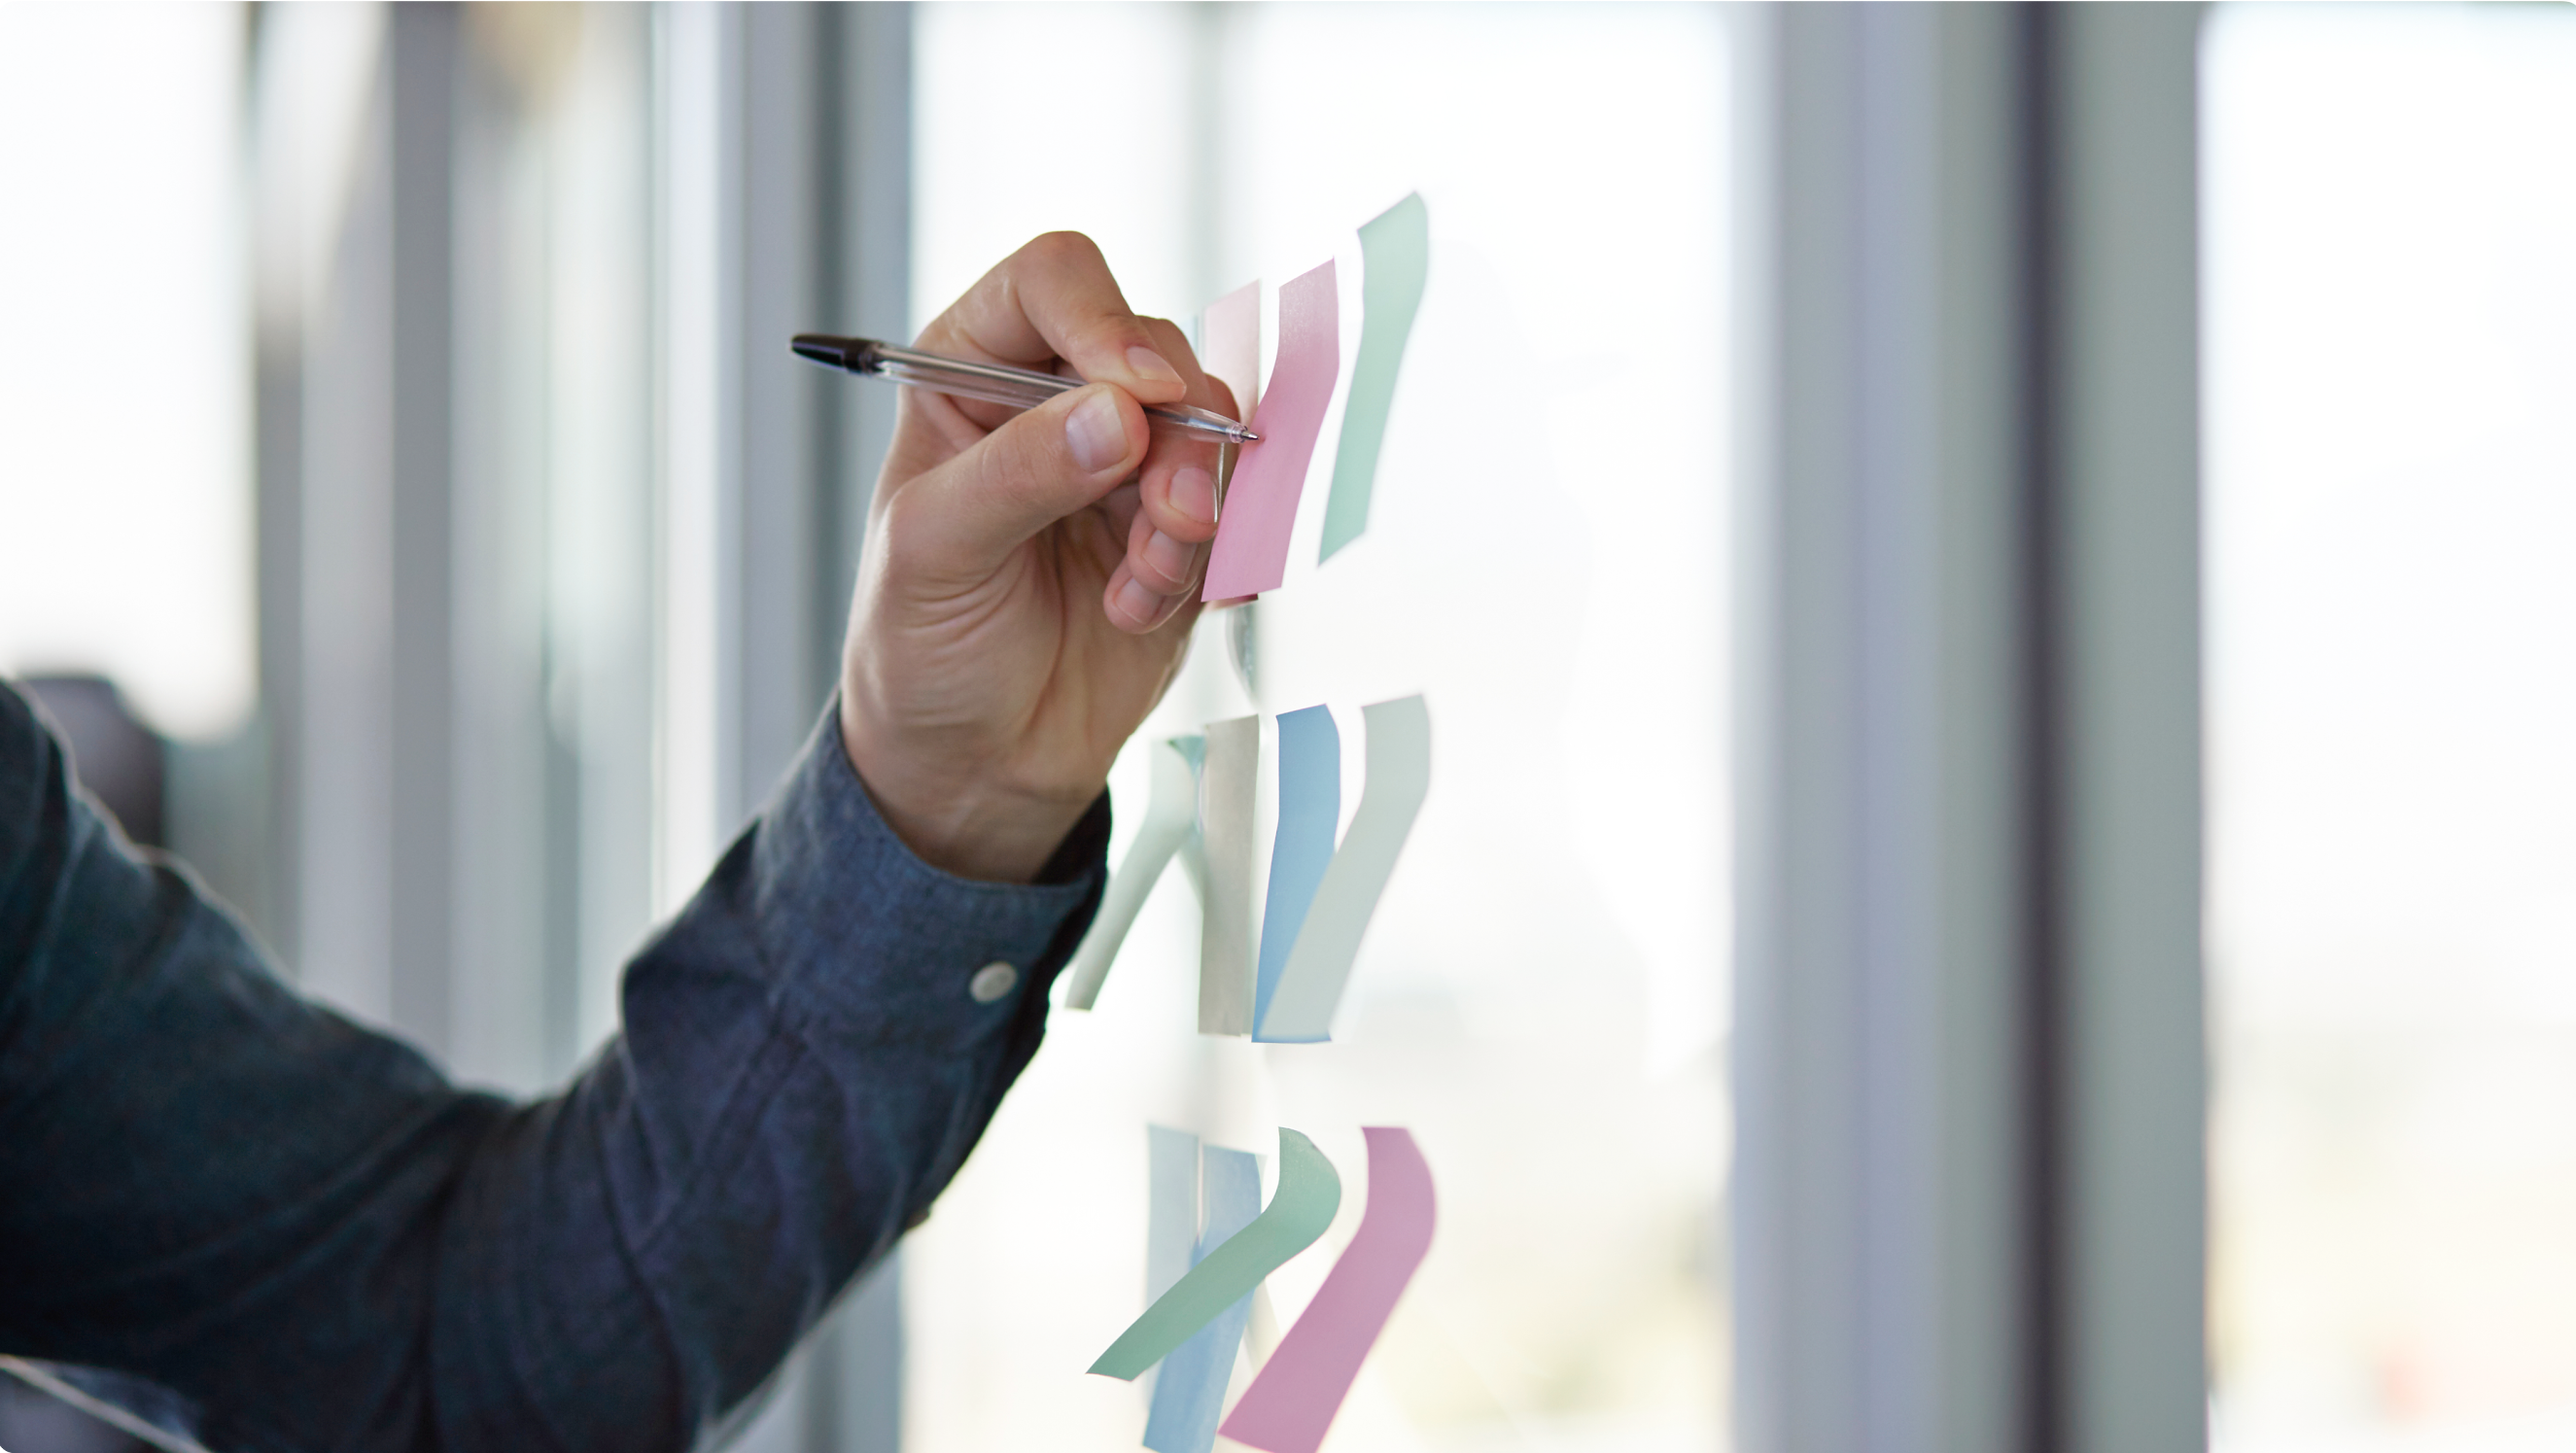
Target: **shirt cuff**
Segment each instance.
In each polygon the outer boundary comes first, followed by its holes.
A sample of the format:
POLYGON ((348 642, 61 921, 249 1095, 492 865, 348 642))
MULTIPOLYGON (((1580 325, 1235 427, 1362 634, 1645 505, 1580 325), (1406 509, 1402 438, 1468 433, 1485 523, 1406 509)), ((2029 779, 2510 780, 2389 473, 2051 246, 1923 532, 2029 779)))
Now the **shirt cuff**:
POLYGON ((1104 878, 1110 807, 1104 791, 1031 886, 960 879, 921 860, 886 825, 842 748, 836 697, 765 812, 753 843, 754 928, 770 970, 820 1004, 844 1031, 876 1041, 954 1052, 1003 1033, 1033 997, 1041 1002, 1095 910, 1104 878))

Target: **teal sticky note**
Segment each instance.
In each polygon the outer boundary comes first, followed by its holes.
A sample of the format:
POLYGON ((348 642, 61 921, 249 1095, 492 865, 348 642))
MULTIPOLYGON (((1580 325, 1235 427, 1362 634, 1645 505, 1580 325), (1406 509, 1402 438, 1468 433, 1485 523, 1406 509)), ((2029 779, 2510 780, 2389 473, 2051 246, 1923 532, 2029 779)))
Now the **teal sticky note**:
POLYGON ((1182 1279, 1138 1317, 1088 1370, 1130 1382, 1254 1290, 1268 1274, 1313 1243, 1329 1227, 1340 1203, 1341 1181, 1329 1161, 1301 1132, 1280 1128, 1280 1177, 1271 1204, 1242 1229, 1220 1243, 1212 1235, 1202 1240, 1214 1245, 1182 1279))
POLYGON ((1066 1008, 1092 1010, 1106 977, 1140 909, 1171 858, 1180 851, 1195 828, 1197 813, 1197 766, 1179 744, 1188 737, 1149 748, 1152 778, 1149 803, 1142 827, 1106 889, 1098 912, 1067 971, 1066 1008))
POLYGON ((1427 279, 1428 249, 1427 208, 1416 192, 1359 229, 1363 253, 1363 316, 1361 340, 1352 372, 1343 427, 1322 530, 1319 560, 1327 559, 1363 534, 1368 521, 1378 460, 1404 353, 1427 279))

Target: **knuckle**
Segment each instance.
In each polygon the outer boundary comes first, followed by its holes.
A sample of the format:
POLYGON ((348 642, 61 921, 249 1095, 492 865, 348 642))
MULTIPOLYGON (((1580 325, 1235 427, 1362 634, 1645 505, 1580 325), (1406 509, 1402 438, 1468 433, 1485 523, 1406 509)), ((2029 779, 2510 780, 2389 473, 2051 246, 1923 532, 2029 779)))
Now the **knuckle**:
POLYGON ((1058 266, 1077 265, 1100 262, 1102 255, 1097 245, 1086 234, 1071 230, 1058 230, 1041 234, 1023 247, 1022 255, 1033 261, 1058 266))
POLYGON ((1075 461, 1065 420, 1033 410, 1015 419, 986 441, 977 461, 974 484, 986 497, 1000 501, 1014 501, 1047 493, 1049 483, 1088 474, 1075 461))

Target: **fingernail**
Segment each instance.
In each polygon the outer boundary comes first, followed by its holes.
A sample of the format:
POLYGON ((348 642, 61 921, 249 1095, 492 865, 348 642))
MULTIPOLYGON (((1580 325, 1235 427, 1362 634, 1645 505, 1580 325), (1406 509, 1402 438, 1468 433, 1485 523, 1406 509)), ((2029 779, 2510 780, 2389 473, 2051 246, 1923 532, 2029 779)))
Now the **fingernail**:
POLYGON ((1179 384, 1183 382, 1181 374, 1157 352, 1141 346, 1133 346, 1126 351, 1128 365, 1141 381, 1179 384))
POLYGON ((1132 621, 1140 624, 1153 621, 1163 599, 1132 576, 1121 586, 1117 599, 1120 610, 1132 621))
POLYGON ((1174 473, 1170 487, 1170 497, 1173 507, 1183 515, 1203 523, 1214 523, 1216 519, 1215 481, 1210 471, 1194 466, 1185 466, 1174 473))
POLYGON ((1157 530, 1152 533, 1143 552, 1145 559, 1156 567, 1167 578, 1177 583, 1186 581, 1193 562, 1193 548, 1157 530))
POLYGON ((1095 473, 1121 461, 1127 452, 1127 438, 1116 400, 1109 393, 1096 393, 1073 411, 1066 424, 1068 444, 1078 466, 1087 473, 1095 473))

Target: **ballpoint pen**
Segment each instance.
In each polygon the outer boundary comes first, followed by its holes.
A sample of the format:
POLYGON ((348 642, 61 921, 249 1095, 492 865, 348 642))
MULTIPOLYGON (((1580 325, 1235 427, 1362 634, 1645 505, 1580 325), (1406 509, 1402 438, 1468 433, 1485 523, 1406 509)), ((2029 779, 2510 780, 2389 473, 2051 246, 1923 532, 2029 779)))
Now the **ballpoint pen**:
MULTIPOLYGON (((1025 408, 1086 385, 1084 380, 1000 365, 946 357, 866 339, 807 334, 792 338, 793 352, 815 362, 857 374, 942 393, 1025 408)), ((1211 410, 1179 404, 1143 406, 1150 425, 1237 444, 1256 442, 1260 436, 1246 426, 1211 410)))

